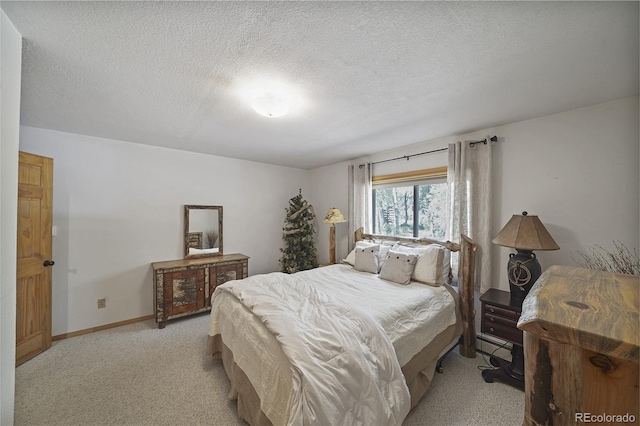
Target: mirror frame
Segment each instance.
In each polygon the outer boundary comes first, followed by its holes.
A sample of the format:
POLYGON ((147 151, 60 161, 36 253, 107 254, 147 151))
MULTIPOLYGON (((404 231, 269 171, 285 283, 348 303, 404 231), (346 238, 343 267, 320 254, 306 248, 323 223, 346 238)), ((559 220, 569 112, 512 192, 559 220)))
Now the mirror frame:
POLYGON ((184 208, 184 258, 189 259, 206 257, 221 256, 223 255, 223 206, 193 205, 185 205, 184 208), (211 210, 216 210, 218 213, 218 228, 219 234, 218 238, 219 244, 219 249, 217 253, 194 254, 189 254, 189 212, 192 210, 204 210, 202 209, 211 210))

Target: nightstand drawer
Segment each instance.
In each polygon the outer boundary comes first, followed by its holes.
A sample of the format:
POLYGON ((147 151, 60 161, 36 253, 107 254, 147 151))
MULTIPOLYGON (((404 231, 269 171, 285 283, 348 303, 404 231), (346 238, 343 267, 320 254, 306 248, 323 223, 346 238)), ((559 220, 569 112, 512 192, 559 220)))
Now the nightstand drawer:
POLYGON ((517 323, 518 319, 504 317, 485 312, 484 317, 484 321, 489 325, 493 323, 497 323, 515 329, 517 328, 517 323))
POLYGON ((517 344, 522 345, 523 339, 522 331, 514 327, 496 323, 488 322, 485 317, 485 321, 482 322, 482 332, 492 335, 517 344))
POLYGON ((487 303, 484 306, 484 312, 498 315, 504 317, 512 318, 516 320, 516 323, 520 315, 520 313, 493 305, 487 303))

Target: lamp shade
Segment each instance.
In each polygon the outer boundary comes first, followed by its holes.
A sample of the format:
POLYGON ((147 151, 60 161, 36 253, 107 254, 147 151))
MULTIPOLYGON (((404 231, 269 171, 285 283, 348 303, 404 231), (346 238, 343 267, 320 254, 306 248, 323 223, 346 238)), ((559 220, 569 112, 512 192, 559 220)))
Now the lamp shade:
POLYGON ((329 210, 327 214, 323 220, 324 223, 330 223, 330 224, 347 222, 346 218, 344 216, 340 211, 340 210, 334 207, 329 210))
POLYGON ((494 244, 524 250, 557 250, 560 248, 553 239, 538 217, 534 215, 529 216, 526 211, 519 215, 514 215, 492 241, 494 244))

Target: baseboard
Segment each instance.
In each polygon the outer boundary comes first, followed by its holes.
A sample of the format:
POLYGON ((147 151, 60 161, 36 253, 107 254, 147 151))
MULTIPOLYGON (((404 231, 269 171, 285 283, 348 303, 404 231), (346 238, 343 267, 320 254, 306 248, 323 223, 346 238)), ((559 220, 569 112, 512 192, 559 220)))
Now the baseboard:
POLYGON ((112 323, 90 328, 69 333, 60 334, 52 337, 52 341, 56 341, 78 336, 100 331, 134 323, 148 320, 156 318, 154 314, 146 316, 112 323))

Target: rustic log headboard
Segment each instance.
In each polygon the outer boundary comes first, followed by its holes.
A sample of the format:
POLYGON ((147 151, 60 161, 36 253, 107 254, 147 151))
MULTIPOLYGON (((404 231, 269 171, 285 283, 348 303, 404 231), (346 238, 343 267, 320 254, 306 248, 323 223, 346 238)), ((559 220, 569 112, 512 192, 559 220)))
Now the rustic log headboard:
POLYGON ((422 238, 413 238, 389 236, 363 233, 363 229, 360 228, 355 231, 355 241, 366 240, 373 240, 395 242, 401 242, 424 245, 435 244, 441 245, 453 252, 459 252, 458 271, 458 291, 460 298, 460 311, 463 324, 462 338, 460 344, 460 354, 466 357, 472 358, 476 357, 474 290, 474 281, 477 244, 465 235, 461 234, 461 244, 448 241, 444 242, 422 238))

